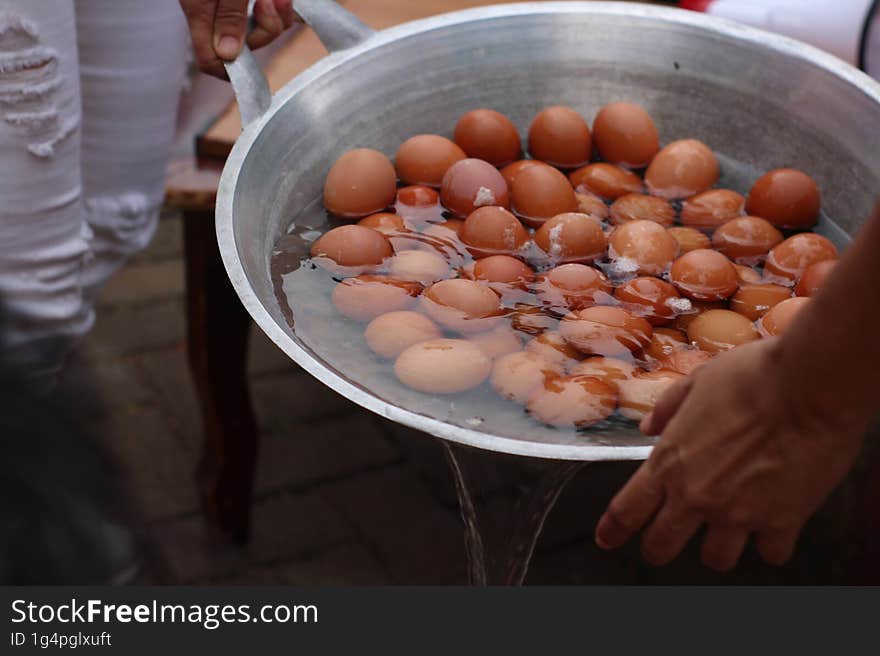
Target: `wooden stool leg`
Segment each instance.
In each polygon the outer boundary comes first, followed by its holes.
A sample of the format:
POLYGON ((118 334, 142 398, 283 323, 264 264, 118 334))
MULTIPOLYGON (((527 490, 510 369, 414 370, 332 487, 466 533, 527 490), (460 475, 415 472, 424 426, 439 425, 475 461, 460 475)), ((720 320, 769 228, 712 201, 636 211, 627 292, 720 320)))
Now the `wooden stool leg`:
POLYGON ((218 531, 222 539, 243 544, 249 536, 251 504, 259 436, 251 403, 247 374, 247 344, 251 321, 227 277, 218 249, 212 212, 184 212, 184 227, 189 363, 201 405, 204 434, 203 454, 197 477, 207 523, 218 531))

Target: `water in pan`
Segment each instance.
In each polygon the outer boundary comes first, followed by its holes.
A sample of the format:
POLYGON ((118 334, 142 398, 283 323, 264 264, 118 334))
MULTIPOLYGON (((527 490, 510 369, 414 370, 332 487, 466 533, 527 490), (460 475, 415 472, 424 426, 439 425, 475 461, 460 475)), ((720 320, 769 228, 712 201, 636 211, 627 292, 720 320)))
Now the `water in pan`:
MULTIPOLYGON (((271 265, 276 297, 287 320, 299 339, 314 355, 351 381, 386 401, 414 412, 459 426, 513 439, 561 444, 625 445, 630 446, 650 445, 653 440, 640 434, 635 423, 616 413, 604 421, 585 429, 549 427, 531 418, 521 406, 500 397, 487 382, 467 392, 449 396, 424 394, 405 387, 395 378, 392 362, 380 359, 367 348, 364 338, 365 324, 348 319, 339 314, 329 298, 338 279, 308 260, 310 246, 321 234, 341 223, 328 218, 319 197, 291 221, 289 232, 276 244, 271 265)), ((722 175, 718 186, 746 193, 761 172, 718 154, 722 175)), ((829 238, 842 250, 850 238, 823 214, 815 231, 829 238)))

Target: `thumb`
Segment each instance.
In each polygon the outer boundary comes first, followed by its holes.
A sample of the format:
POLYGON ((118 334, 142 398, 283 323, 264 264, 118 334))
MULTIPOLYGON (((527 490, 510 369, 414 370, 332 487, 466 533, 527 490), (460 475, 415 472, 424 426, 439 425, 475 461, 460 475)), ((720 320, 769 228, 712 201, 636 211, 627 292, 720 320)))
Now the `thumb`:
POLYGON ((248 20, 247 14, 248 0, 219 0, 216 7, 214 19, 214 34, 213 38, 214 50, 219 58, 228 61, 234 60, 240 52, 247 32, 248 20))

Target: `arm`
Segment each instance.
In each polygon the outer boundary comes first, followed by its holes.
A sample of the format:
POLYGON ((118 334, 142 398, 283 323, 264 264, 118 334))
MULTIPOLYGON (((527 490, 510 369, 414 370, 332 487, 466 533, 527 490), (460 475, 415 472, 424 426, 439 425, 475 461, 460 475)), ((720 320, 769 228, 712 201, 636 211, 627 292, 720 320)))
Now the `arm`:
MULTIPOLYGON (((851 416, 856 422, 866 422, 877 412, 880 393, 878 382, 880 375, 880 204, 864 226, 829 279, 780 342, 778 353, 781 368, 792 374, 790 383, 822 390, 821 402, 813 405, 812 412, 829 413, 833 416, 820 416, 815 418, 832 424, 851 416), (835 380, 828 379, 833 371, 835 380)), ((811 409, 802 406, 800 413, 809 414, 811 409)))
POLYGON ((196 59, 201 70, 221 78, 226 77, 222 62, 234 60, 238 55, 246 38, 249 46, 255 49, 268 44, 296 21, 292 0, 257 0, 254 9, 255 30, 247 36, 248 21, 247 12, 248 0, 179 0, 190 27, 196 59))
POLYGON ((848 473, 861 447, 870 420, 880 408, 877 379, 880 368, 880 295, 880 204, 821 290, 782 337, 754 342, 724 354, 669 391, 642 424, 643 432, 662 435, 652 454, 610 504, 595 530, 597 544, 605 549, 620 546, 643 527, 642 550, 647 560, 660 566, 673 560, 702 525, 708 528, 702 547, 703 563, 720 571, 734 567, 752 533, 763 558, 771 563, 783 564, 790 556, 804 523, 848 473))

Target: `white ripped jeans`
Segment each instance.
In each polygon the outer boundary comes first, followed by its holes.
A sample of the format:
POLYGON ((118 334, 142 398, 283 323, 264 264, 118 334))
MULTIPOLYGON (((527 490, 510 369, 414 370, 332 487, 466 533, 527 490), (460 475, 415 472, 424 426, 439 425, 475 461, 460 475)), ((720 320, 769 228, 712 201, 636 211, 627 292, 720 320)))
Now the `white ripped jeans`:
POLYGON ((93 300, 98 290, 129 256, 148 244, 155 229, 163 193, 166 162, 174 135, 176 112, 186 73, 189 46, 185 22, 177 0, 0 0, 0 291, 1 356, 23 366, 37 379, 50 380, 60 369, 69 351, 94 322, 93 300))

